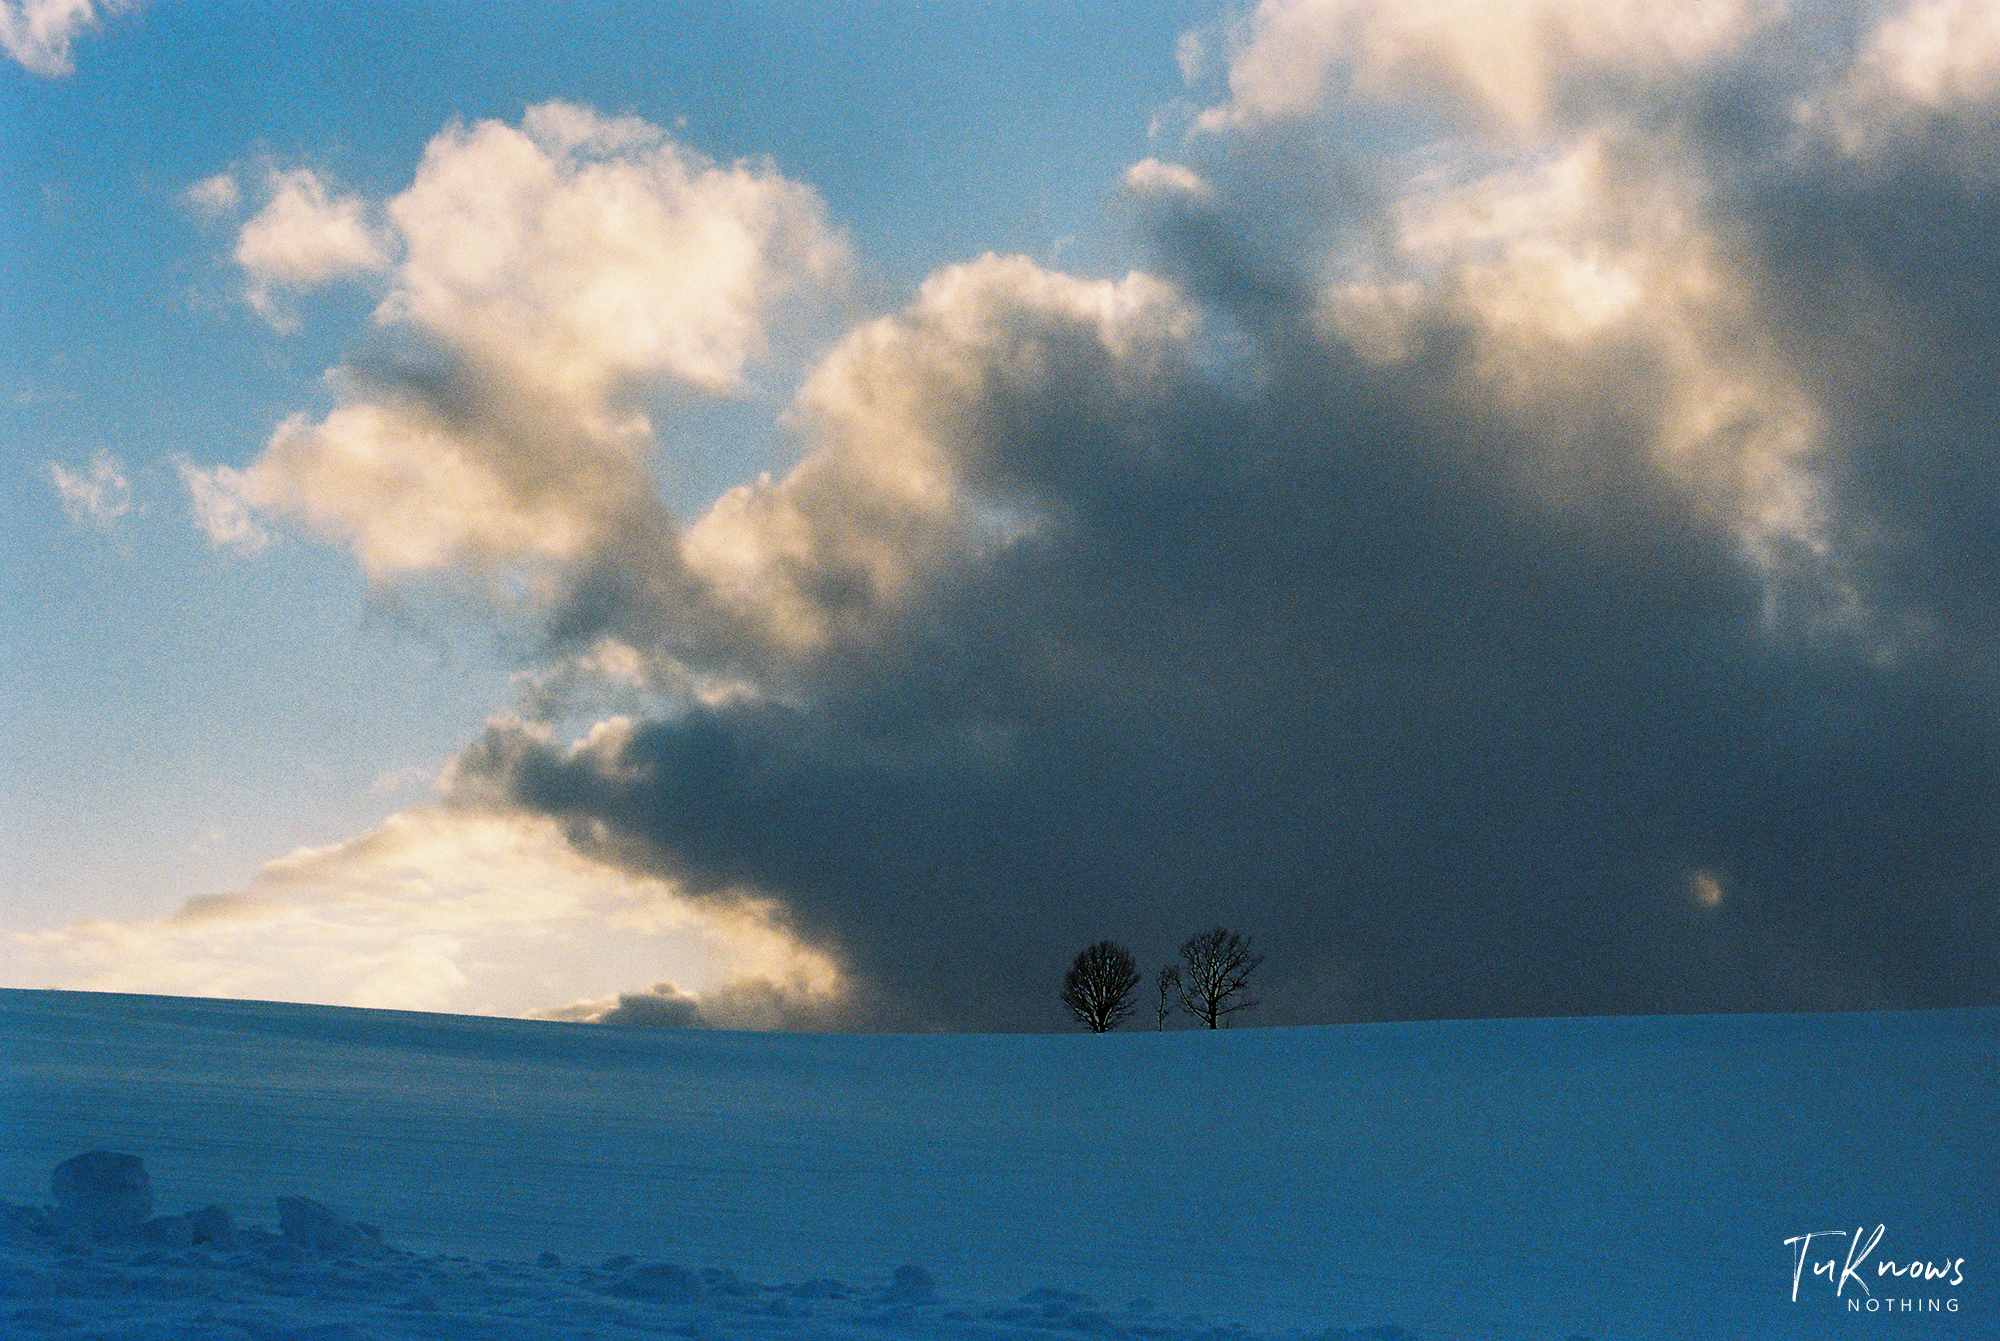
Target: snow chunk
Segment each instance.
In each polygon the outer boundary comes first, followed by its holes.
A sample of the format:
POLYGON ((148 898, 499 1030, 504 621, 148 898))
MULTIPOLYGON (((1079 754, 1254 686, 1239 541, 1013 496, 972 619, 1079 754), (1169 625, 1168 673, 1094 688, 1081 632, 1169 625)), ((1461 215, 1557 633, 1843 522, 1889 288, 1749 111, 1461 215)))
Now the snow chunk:
POLYGON ((284 1238, 303 1248, 340 1256, 347 1256, 379 1245, 380 1234, 372 1225, 342 1222, 327 1206, 308 1198, 297 1196, 280 1196, 276 1198, 280 1232, 284 1238))
POLYGON ((901 1305, 927 1305, 936 1303, 935 1283, 929 1273, 920 1265, 904 1264, 895 1269, 892 1280, 886 1292, 886 1302, 901 1305))
POLYGON ((224 1207, 209 1205, 190 1213, 187 1218, 190 1226, 192 1242, 197 1245, 213 1245, 224 1247, 232 1245, 235 1235, 235 1227, 232 1217, 224 1207))
POLYGON ((680 1303, 692 1302, 699 1297, 699 1291, 692 1276, 685 1269, 670 1263, 658 1263, 638 1267, 612 1286, 611 1293, 625 1297, 680 1303))
POLYGON ((129 1154, 98 1150, 79 1155, 57 1166, 51 1177, 51 1190, 56 1203, 58 1220, 66 1227, 77 1229, 95 1238, 143 1225, 153 1210, 152 1188, 141 1158, 129 1154))

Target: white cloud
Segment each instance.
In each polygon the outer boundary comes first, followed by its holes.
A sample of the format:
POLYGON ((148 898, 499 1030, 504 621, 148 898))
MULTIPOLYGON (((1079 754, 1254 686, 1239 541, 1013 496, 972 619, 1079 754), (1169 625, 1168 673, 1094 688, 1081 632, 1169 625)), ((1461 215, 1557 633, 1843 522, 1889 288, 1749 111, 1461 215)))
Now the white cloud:
POLYGON ((371 832, 333 847, 303 850, 268 865, 244 892, 193 899, 167 918, 129 922, 93 921, 0 939, 0 980, 19 986, 222 996, 509 1015, 541 1014, 572 1000, 614 998, 619 989, 671 975, 699 1000, 743 995, 746 984, 768 983, 801 1000, 831 1007, 844 991, 839 967, 786 932, 774 905, 751 894, 692 898, 667 880, 633 875, 580 854, 549 819, 438 807, 399 813, 371 832))
POLYGON ((122 11, 129 6, 121 0, 0 0, 0 44, 8 56, 32 73, 52 78, 69 75, 75 70, 70 48, 74 37, 99 24, 100 16, 122 11))
POLYGON ((1921 0, 1886 18, 1875 33, 1864 56, 1864 67, 1885 85, 1916 106, 1932 109, 1992 100, 2000 91, 2000 9, 1987 0, 1921 0))
MULTIPOLYGON (((384 207, 400 256, 376 320, 412 331, 445 355, 451 387, 446 397, 412 384, 349 388, 348 403, 316 423, 299 415, 280 425, 249 477, 258 504, 301 516, 321 534, 348 542, 372 577, 459 567, 562 564, 585 557, 612 537, 669 528, 644 464, 656 448, 652 426, 632 395, 667 383, 720 392, 739 387, 745 366, 764 351, 775 305, 836 275, 846 254, 815 193, 761 164, 713 164, 640 119, 607 119, 566 103, 530 108, 519 128, 492 121, 448 128, 429 144, 411 186, 384 207)), ((271 235, 317 240, 296 254, 273 244, 257 275, 297 283, 330 273, 335 257, 356 269, 377 264, 390 246, 362 233, 358 203, 325 201, 309 174, 296 174, 299 225, 271 235)))
POLYGON ((387 394, 347 405, 315 424, 297 415, 281 424, 250 474, 260 502, 302 516, 320 535, 347 540, 372 577, 469 565, 572 558, 584 552, 645 487, 622 437, 606 443, 563 422, 559 408, 517 405, 504 423, 458 424, 413 395, 387 394))
POLYGON ((200 212, 211 217, 220 217, 234 212, 241 202, 241 190, 234 173, 225 170, 203 179, 190 186, 185 193, 186 200, 200 212))
POLYGON ((2000 109, 2000 9, 1985 0, 1920 0, 1884 15, 1863 42, 1845 82, 1833 90, 1807 98, 1799 112, 1804 124, 1823 126, 1848 153, 1870 155, 1906 141, 1908 132, 1929 118, 1993 119, 2000 109))
POLYGON ((1213 197, 1212 188, 1195 172, 1183 165, 1149 157, 1129 167, 1123 177, 1124 189, 1138 195, 1177 195, 1197 200, 1207 200, 1213 197))
MULTIPOLYGON (((355 196, 329 196, 326 186, 310 169, 295 169, 268 174, 268 203, 240 229, 234 258, 250 282, 246 297, 256 311, 282 329, 293 321, 278 305, 277 294, 280 289, 308 290, 342 279, 385 271, 390 265, 383 238, 366 222, 367 205, 355 196)), ((217 182, 211 177, 196 190, 217 182)))
POLYGON ((184 456, 175 457, 176 468, 189 495, 196 526, 207 535, 213 547, 231 549, 246 555, 257 553, 270 545, 272 535, 255 521, 252 480, 243 472, 225 465, 203 470, 184 456))
POLYGON ((1330 94, 1352 91, 1373 98, 1419 97, 1455 104, 1499 126, 1530 132, 1546 125, 1556 113, 1566 78, 1579 70, 1615 69, 1625 76, 1659 79, 1715 58, 1782 13, 1779 0, 1683 0, 1668 5, 1649 0, 1264 0, 1233 36, 1229 57, 1229 100, 1205 113, 1198 124, 1210 130, 1307 116, 1322 107, 1330 94))
POLYGON ((565 398, 592 402, 624 379, 665 377, 715 391, 733 387, 765 342, 765 317, 773 301, 789 290, 829 276, 844 255, 815 192, 759 165, 711 163, 641 120, 604 120, 584 108, 557 103, 529 109, 519 129, 492 120, 446 130, 427 149, 412 186, 388 204, 407 253, 379 317, 412 326, 565 398))
POLYGON ((1141 377, 1162 349, 1186 338, 1195 319, 1172 286, 1137 272, 1118 282, 1081 280, 1039 267, 1027 258, 990 256, 931 275, 909 310, 858 329, 825 359, 799 394, 789 423, 813 448, 785 479, 741 485, 725 494, 685 536, 685 566, 712 588, 716 602, 764 633, 774 651, 809 653, 845 638, 869 638, 875 620, 896 611, 941 563, 976 552, 997 537, 982 500, 965 497, 961 468, 981 463, 972 413, 999 379, 1042 380, 1073 354, 1114 364, 1128 377, 1141 377))
POLYGON ((1324 291, 1322 315, 1330 328, 1372 360, 1395 361, 1423 342, 1422 328, 1441 324, 1470 333, 1469 384, 1455 389, 1481 410, 1521 424, 1551 455, 1523 465, 1556 502, 1587 503, 1605 441, 1628 424, 1645 436, 1654 466, 1711 514, 1735 525, 1754 559, 1789 541, 1823 556, 1830 553, 1810 458, 1820 430, 1818 409, 1799 377, 1744 304, 1755 275, 1704 220, 1701 183, 1686 176, 1671 151, 1595 131, 1576 136, 1555 152, 1462 181, 1416 183, 1399 207, 1396 274, 1371 283, 1345 272, 1324 291))
POLYGON ((88 521, 108 529, 111 524, 131 511, 133 492, 122 461, 107 452, 99 451, 85 473, 72 472, 59 464, 49 463, 50 475, 68 517, 74 522, 88 521))

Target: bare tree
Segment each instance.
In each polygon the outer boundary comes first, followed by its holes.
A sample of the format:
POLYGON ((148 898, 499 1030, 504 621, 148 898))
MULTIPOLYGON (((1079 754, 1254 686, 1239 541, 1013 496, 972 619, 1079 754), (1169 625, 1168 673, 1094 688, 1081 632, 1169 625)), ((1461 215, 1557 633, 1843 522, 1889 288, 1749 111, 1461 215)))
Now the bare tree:
POLYGON ((1156 1027, 1164 1030, 1164 1022, 1177 1002, 1181 987, 1180 975, 1175 967, 1168 965, 1161 968, 1156 980, 1158 998, 1156 1008, 1156 1027))
POLYGON ((1179 1004, 1210 1029, 1218 1028, 1219 1021, 1236 1012, 1257 1004, 1246 996, 1249 976, 1263 961, 1263 956, 1254 952, 1248 939, 1219 926, 1191 937, 1180 949, 1181 982, 1179 1004))
POLYGON ((1114 1028, 1133 1012, 1132 996, 1142 978, 1133 955, 1113 942, 1107 940, 1088 947, 1078 954, 1065 979, 1060 1000, 1073 1016, 1093 1032, 1105 1032, 1114 1028))

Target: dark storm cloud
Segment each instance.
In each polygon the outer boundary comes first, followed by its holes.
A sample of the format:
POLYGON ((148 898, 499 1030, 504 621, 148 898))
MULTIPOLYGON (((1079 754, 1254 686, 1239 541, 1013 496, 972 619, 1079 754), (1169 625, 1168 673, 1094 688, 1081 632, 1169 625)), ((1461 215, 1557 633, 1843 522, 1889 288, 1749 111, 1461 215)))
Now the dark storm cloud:
POLYGON ((812 991, 789 990, 763 979, 743 979, 713 987, 696 998, 670 982, 658 983, 646 991, 621 993, 612 1003, 586 1002, 542 1012, 539 1018, 642 1028, 706 1028, 814 1031, 830 1029, 861 1017, 852 1001, 833 1002, 812 991))
POLYGON ((1859 181, 1825 161, 1781 182, 1783 189, 1745 203, 1744 214, 1770 262, 1770 307, 1780 311, 1816 380, 1815 393, 1836 411, 1837 436, 1828 445, 1828 463, 1864 541, 1859 553, 1877 590, 1937 613, 1957 635, 1993 633, 2000 574, 2000 278, 2000 193, 1935 162, 1899 156, 1859 181))
POLYGON ((996 398, 980 438, 995 448, 991 478, 1058 506, 1066 521, 989 565, 951 575, 883 641, 828 681, 810 709, 750 702, 647 725, 612 757, 558 753, 500 730, 470 760, 531 809, 601 820, 693 884, 738 884, 779 893, 807 937, 838 947, 885 996, 883 1022, 1015 1028, 1054 1023, 1048 988, 1067 951, 1097 935, 1123 936, 1157 959, 1195 925, 1221 921, 1250 930, 1270 952, 1267 1022, 1337 1017, 1945 1004, 1990 995, 1995 796, 1991 725, 1930 668, 1886 669, 1810 646, 1772 646, 1760 632, 1761 595, 1725 533, 1641 489, 1608 501, 1612 517, 1535 514, 1465 469, 1492 446, 1454 441, 1337 362, 1286 371, 1256 403, 1231 403, 1178 386, 1139 406, 1081 395, 996 398), (1722 906, 1702 909, 1689 893, 1698 872, 1721 882, 1722 906))
MULTIPOLYGON (((769 670, 773 693, 726 696, 576 751, 497 725, 461 760, 461 781, 571 822, 577 841, 612 860, 673 873, 695 891, 756 890, 781 898, 802 938, 838 953, 862 989, 844 1022, 905 1027, 1056 1028, 1059 974, 1079 946, 1110 935, 1157 963, 1188 933, 1219 922, 1253 935, 1266 954, 1261 1022, 1424 1016, 1942 1006, 1999 999, 2000 758, 1989 693, 2000 524, 1995 508, 2000 193, 1927 141, 1856 157, 1802 134, 1736 71, 1684 89, 1659 153, 1629 155, 1642 186, 1691 177, 1728 292, 1679 345, 1639 320, 1613 339, 1522 344, 1505 380, 1492 372, 1502 325, 1471 282, 1438 282, 1399 319, 1395 357, 1366 357, 1324 320, 1325 238, 1269 224, 1289 163, 1153 203, 1157 267, 1204 311, 1204 330, 1124 343, 1100 321, 975 267, 965 293, 900 317, 882 347, 930 352, 896 372, 962 498, 1022 525, 989 544, 912 543, 909 582, 883 579, 880 554, 922 525, 837 461, 793 493, 803 544, 784 557, 790 596, 833 631, 769 670), (1811 450, 1685 466, 1659 448, 1692 383, 1731 375, 1738 346, 1782 370, 1816 409, 1811 450), (1763 496, 1717 486, 1763 460, 1819 489, 1808 522, 1769 523, 1763 496), (976 338, 951 316, 985 312, 976 338)), ((661 614, 606 574, 570 619, 641 642, 661 614)), ((1756 399, 1697 448, 1778 435, 1756 399)), ((1348 237, 1381 246, 1383 202, 1357 190, 1348 237)))
POLYGON ((621 994, 615 1005, 596 1017, 594 1023, 661 1028, 686 1028, 701 1027, 704 1023, 699 1003, 694 998, 680 994, 664 984, 649 992, 621 994))

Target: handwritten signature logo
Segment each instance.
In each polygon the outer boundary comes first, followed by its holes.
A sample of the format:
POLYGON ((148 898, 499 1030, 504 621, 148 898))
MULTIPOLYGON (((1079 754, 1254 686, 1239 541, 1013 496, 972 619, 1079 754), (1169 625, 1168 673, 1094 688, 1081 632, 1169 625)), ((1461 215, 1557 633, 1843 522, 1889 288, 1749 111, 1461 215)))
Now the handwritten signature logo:
POLYGON ((1846 1300, 1848 1311, 1958 1312, 1958 1299, 1878 1297, 1874 1289, 1930 1283, 1953 1287, 1964 1284, 1965 1257, 1895 1259, 1886 1254, 1871 1262, 1886 1233, 1886 1225, 1880 1224, 1871 1229, 1816 1231, 1787 1238, 1782 1242, 1793 1250, 1792 1301, 1797 1302, 1807 1273, 1831 1286, 1834 1298, 1846 1300))

